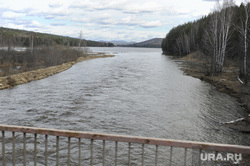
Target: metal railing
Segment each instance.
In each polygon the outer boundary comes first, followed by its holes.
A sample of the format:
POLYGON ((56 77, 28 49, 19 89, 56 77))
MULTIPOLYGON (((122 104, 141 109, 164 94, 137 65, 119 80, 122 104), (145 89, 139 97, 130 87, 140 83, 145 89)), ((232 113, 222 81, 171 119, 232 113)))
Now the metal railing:
POLYGON ((211 162, 227 162, 232 163, 236 161, 219 161, 215 158, 211 158, 206 161, 200 157, 202 153, 217 154, 232 153, 243 154, 242 158, 240 158, 240 162, 244 164, 249 162, 250 152, 250 147, 246 146, 219 144, 176 140, 129 136, 104 134, 74 131, 49 129, 29 127, 4 125, 0 125, 0 129, 2 133, 0 144, 2 149, 0 159, 3 166, 8 165, 14 165, 22 163, 24 165, 86 165, 151 165, 179 165, 211 165, 211 162), (217 161, 211 161, 213 159, 217 161))

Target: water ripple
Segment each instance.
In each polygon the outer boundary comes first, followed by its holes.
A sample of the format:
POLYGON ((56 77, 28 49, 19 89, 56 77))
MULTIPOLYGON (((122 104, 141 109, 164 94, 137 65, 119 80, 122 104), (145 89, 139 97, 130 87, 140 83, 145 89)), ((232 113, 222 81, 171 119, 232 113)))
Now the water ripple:
MULTIPOLYGON (((228 129, 220 125, 221 122, 232 120, 245 114, 244 109, 242 109, 234 99, 227 95, 217 92, 213 86, 194 78, 183 75, 182 71, 178 68, 178 64, 166 56, 161 55, 161 49, 123 48, 105 48, 107 52, 115 52, 119 55, 113 58, 96 59, 82 62, 74 65, 71 69, 42 80, 36 81, 10 89, 4 90, 0 92, 0 115, 1 123, 19 125, 88 131, 156 137, 187 140, 204 141, 223 143, 232 143, 245 145, 249 144, 249 135, 228 129)), ((102 48, 92 48, 100 51, 102 48)))

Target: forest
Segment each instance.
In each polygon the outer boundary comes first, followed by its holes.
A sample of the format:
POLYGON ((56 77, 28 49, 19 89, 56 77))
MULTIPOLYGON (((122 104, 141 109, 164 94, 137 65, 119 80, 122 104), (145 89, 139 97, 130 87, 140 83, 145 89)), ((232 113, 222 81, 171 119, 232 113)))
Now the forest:
POLYGON ((7 28, 0 27, 0 77, 7 76, 18 73, 52 66, 59 65, 63 63, 74 61, 78 58, 83 56, 87 56, 88 51, 87 47, 91 46, 94 47, 110 47, 115 46, 111 43, 108 43, 92 41, 82 39, 82 32, 79 33, 79 38, 74 38, 55 35, 22 30, 11 29, 7 28))
POLYGON ((197 20, 180 25, 171 29, 162 42, 162 49, 164 54, 169 55, 183 56, 192 53, 196 52, 200 57, 204 59, 205 65, 205 71, 207 75, 219 75, 223 70, 223 66, 225 65, 225 61, 229 60, 235 64, 239 69, 239 77, 245 85, 248 83, 248 69, 250 65, 248 58, 249 58, 249 52, 250 48, 249 44, 250 40, 250 24, 249 20, 250 12, 250 3, 243 3, 239 6, 236 5, 233 0, 224 0, 223 2, 217 1, 214 10, 209 14, 197 20))
POLYGON ((79 38, 75 38, 69 37, 50 34, 22 30, 0 27, 0 47, 7 47, 11 48, 16 47, 30 47, 32 43, 34 47, 39 46, 50 46, 57 45, 75 47, 81 46, 82 47, 86 46, 87 47, 110 47, 114 46, 113 43, 100 42, 82 39, 82 30, 79 34, 79 38))

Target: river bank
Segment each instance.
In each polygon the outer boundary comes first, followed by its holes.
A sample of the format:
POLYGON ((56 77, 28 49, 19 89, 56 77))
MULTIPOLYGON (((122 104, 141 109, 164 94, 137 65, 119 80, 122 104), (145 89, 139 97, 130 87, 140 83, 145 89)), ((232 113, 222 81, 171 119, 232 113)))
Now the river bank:
POLYGON ((0 90, 1 90, 13 87, 14 86, 27 83, 31 81, 38 80, 42 79, 61 72, 66 70, 70 68, 75 64, 79 62, 92 59, 99 58, 113 57, 115 55, 101 55, 97 54, 99 55, 91 55, 84 57, 80 57, 75 61, 73 61, 61 64, 61 65, 54 66, 41 69, 34 70, 20 73, 8 76, 2 77, 0 77, 0 90))
POLYGON ((239 102, 241 106, 246 108, 249 113, 250 113, 250 87, 249 85, 247 86, 241 83, 238 79, 238 77, 239 69, 235 66, 231 64, 224 67, 223 68, 223 72, 217 76, 211 76, 205 75, 204 66, 205 61, 196 57, 195 52, 194 54, 190 54, 184 57, 181 57, 179 60, 183 62, 181 66, 184 73, 188 75, 199 79, 207 82, 211 84, 216 87, 217 90, 221 92, 226 93, 233 97, 239 102))
MULTIPOLYGON (((216 76, 206 75, 204 70, 207 66, 206 62, 202 59, 197 56, 195 52, 186 56, 182 57, 179 59, 182 63, 181 62, 181 67, 185 74, 186 74, 193 77, 198 78, 203 81, 205 81, 211 84, 216 87, 217 90, 221 92, 226 93, 235 98, 240 104, 240 106, 245 108, 248 113, 250 113, 250 88, 249 83, 247 86, 241 83, 239 79, 238 78, 238 70, 237 66, 233 65, 235 63, 227 62, 227 64, 223 68, 223 72, 216 76)), ((245 117, 228 122, 222 124, 232 129, 239 130, 237 131, 245 132, 249 133, 250 131, 250 114, 246 117, 245 117)))

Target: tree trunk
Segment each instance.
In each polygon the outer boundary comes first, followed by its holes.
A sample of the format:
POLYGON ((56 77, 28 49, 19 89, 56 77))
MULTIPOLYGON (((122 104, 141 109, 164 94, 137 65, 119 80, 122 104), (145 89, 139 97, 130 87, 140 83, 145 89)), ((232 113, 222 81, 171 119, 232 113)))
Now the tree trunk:
POLYGON ((248 8, 248 4, 246 4, 245 7, 245 11, 246 17, 245 22, 244 37, 244 48, 245 46, 244 53, 244 82, 247 86, 248 82, 248 78, 247 67, 247 51, 248 51, 247 49, 248 45, 247 41, 248 33, 247 34, 248 30, 248 21, 249 17, 248 8))

